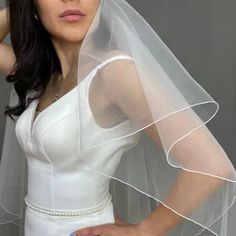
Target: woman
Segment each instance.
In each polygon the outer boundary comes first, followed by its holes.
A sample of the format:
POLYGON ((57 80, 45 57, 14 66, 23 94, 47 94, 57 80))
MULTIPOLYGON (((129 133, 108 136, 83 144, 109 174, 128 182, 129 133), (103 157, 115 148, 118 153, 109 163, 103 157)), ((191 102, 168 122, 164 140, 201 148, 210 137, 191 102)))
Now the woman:
POLYGON ((225 211, 233 204, 235 196, 235 171, 226 154, 205 125, 218 111, 218 105, 203 88, 196 83, 137 12, 123 0, 82 0, 78 1, 50 0, 11 0, 9 4, 10 15, 8 28, 6 9, 1 12, 1 39, 3 40, 10 28, 12 47, 1 44, 0 71, 7 75, 7 81, 15 84, 11 91, 10 105, 4 114, 18 116, 15 126, 7 120, 0 174, 1 184, 2 222, 6 224, 17 219, 20 226, 24 223, 24 229, 17 233, 34 236, 45 235, 128 235, 132 236, 153 235, 196 235, 206 230, 218 235, 229 236, 225 211), (24 163, 27 159, 28 176, 27 193, 24 189, 24 163), (26 204, 25 221, 22 215, 22 201, 18 199, 22 192, 26 204), (15 130, 18 143, 23 153, 17 147, 17 142, 13 144, 12 130, 15 130), (13 175, 3 170, 11 168, 16 167, 13 175), (16 197, 20 208, 13 207, 16 197))

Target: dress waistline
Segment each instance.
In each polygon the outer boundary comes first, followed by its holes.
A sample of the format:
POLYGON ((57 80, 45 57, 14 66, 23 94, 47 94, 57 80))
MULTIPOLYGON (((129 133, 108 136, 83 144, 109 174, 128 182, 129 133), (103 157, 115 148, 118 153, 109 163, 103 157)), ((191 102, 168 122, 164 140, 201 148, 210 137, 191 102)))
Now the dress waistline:
POLYGON ((97 205, 93 206, 93 207, 76 210, 56 210, 39 206, 33 203, 28 199, 28 195, 26 195, 24 199, 27 206, 36 211, 47 215, 58 216, 75 216, 88 215, 100 211, 104 208, 112 203, 112 197, 110 193, 109 193, 107 198, 102 202, 97 205))

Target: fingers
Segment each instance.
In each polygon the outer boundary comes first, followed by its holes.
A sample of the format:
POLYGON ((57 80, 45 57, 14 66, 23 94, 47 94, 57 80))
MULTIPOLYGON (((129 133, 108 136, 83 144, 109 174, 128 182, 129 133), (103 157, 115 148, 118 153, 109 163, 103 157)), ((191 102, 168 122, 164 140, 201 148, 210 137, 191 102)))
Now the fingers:
POLYGON ((110 229, 116 225, 114 224, 121 225, 128 225, 127 223, 122 220, 119 216, 115 215, 115 224, 111 223, 98 225, 88 227, 75 231, 74 234, 69 235, 72 236, 97 236, 101 235, 105 232, 109 230, 112 230, 110 229))
POLYGON ((75 231, 75 236, 96 236, 100 235, 106 231, 110 229, 111 225, 112 224, 106 224, 102 225, 98 225, 84 228, 77 231, 75 231))

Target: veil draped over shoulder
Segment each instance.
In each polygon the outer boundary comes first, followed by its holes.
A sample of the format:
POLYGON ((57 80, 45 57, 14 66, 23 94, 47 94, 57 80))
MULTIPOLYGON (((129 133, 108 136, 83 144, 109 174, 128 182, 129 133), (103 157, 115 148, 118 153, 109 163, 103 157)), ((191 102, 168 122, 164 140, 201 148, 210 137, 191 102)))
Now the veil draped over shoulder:
MULTIPOLYGON (((214 235, 225 236, 233 236, 233 219, 229 215, 229 208, 234 209, 236 175, 235 170, 226 153, 206 125, 216 114, 219 109, 219 105, 190 75, 141 15, 124 0, 101 0, 99 8, 82 44, 79 54, 77 79, 78 83, 77 100, 78 104, 77 121, 77 155, 91 170, 110 179, 110 186, 115 212, 125 221, 131 223, 138 223, 157 207, 162 204, 178 215, 182 217, 181 222, 169 231, 167 235, 180 236, 190 236, 199 235, 208 231, 214 235), (81 85, 87 81, 88 101, 80 89, 81 85), (116 145, 116 155, 107 155, 107 151, 116 145), (95 151, 101 156, 104 152, 104 159, 100 160, 90 153, 95 151), (93 129, 88 131, 87 126, 94 122, 93 129), (86 118, 89 111, 93 121, 86 118), (126 146, 122 144, 131 144, 126 146)), ((0 172, 0 223, 2 230, 9 225, 18 227, 19 235, 23 235, 25 203, 24 198, 27 191, 27 168, 25 157, 15 137, 14 122, 7 118, 0 172)), ((10 104, 17 104, 17 96, 12 86, 10 104)))

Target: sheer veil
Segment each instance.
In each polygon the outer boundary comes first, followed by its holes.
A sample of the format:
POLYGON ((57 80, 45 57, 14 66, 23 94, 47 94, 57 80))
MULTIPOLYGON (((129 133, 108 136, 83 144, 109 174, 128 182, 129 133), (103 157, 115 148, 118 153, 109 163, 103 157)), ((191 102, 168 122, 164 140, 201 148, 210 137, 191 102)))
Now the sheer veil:
MULTIPOLYGON (((235 196, 235 170, 226 153, 207 127, 207 123, 215 116, 219 109, 219 105, 200 84, 195 81, 142 16, 124 0, 101 0, 99 8, 80 49, 78 63, 78 88, 76 101, 78 105, 77 120, 77 157, 94 172, 108 178, 115 211, 124 221, 131 223, 138 223, 161 203, 178 215, 182 216, 182 222, 168 232, 168 235, 183 236, 199 235, 208 231, 214 235, 227 236, 234 236, 232 228, 234 220, 228 213, 229 208, 236 211, 234 204, 235 196), (112 150, 113 145, 117 146, 117 155, 108 154, 106 150, 112 150), (107 108, 103 105, 101 97, 105 98, 111 102, 107 108), (95 151, 105 157, 102 161, 92 154, 95 151), (82 93, 81 83, 85 84, 87 94, 82 93), (88 120, 86 114, 92 115, 93 120, 88 120), (91 125, 93 121, 93 129, 88 131, 87 127, 91 125)), ((15 225, 18 229, 19 235, 23 235, 24 219, 24 211, 25 205, 23 199, 27 191, 27 167, 23 152, 15 136, 15 123, 7 118, 0 173, 0 199, 1 203, 0 220, 3 229, 9 225, 15 225)), ((11 104, 17 103, 17 96, 12 86, 11 95, 11 104)))

